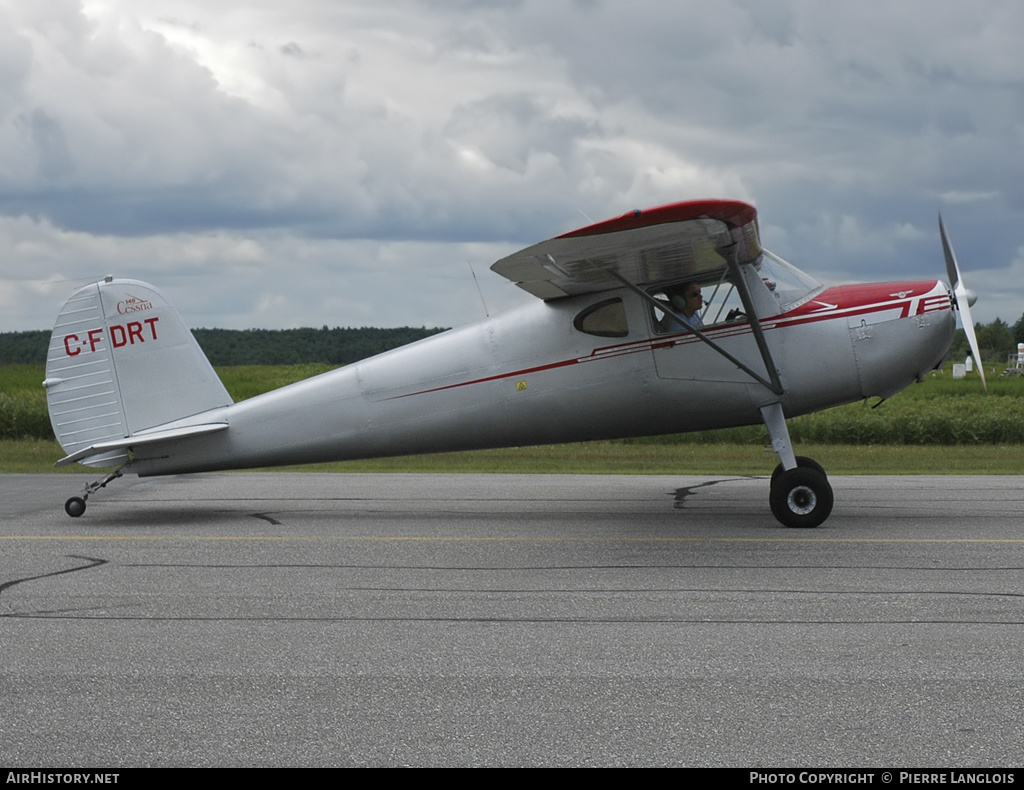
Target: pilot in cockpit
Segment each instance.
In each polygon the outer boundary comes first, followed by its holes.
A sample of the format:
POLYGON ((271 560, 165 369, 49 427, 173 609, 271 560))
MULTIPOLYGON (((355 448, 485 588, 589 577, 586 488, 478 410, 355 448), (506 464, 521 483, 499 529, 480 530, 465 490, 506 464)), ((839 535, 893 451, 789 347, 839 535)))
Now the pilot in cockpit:
MULTIPOLYGON (((665 289, 665 294, 671 307, 685 322, 688 327, 699 329, 704 325, 699 311, 703 305, 703 301, 701 289, 698 283, 692 281, 683 284, 669 287, 665 289)), ((670 332, 681 331, 685 328, 681 322, 674 317, 666 313, 661 318, 658 328, 660 332, 670 332)))

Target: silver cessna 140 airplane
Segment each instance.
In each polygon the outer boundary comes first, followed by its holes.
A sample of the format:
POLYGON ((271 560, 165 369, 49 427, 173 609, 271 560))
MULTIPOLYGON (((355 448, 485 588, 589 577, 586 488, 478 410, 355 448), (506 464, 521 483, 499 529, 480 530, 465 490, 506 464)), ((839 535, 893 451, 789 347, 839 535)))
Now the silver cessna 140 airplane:
POLYGON ((957 306, 978 357, 965 287, 940 221, 951 288, 936 280, 826 287, 761 247, 755 208, 729 200, 702 200, 640 210, 542 242, 496 262, 491 268, 537 298, 537 302, 235 404, 175 309, 158 289, 139 281, 109 278, 78 290, 63 306, 53 330, 44 381, 53 429, 67 455, 56 463, 116 468, 64 504, 68 516, 82 516, 89 496, 127 471, 144 476, 664 434, 764 423, 780 462, 771 478, 769 502, 774 516, 788 527, 817 527, 832 512, 833 492, 821 465, 793 453, 785 418, 875 396, 888 398, 943 362, 951 346, 957 306))

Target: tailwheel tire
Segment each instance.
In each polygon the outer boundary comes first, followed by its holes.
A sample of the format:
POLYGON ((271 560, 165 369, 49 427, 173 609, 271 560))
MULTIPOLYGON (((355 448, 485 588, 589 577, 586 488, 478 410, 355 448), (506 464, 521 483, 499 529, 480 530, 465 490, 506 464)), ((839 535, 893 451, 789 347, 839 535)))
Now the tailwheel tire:
MULTIPOLYGON (((825 469, 818 462, 811 458, 802 456, 796 456, 795 459, 798 467, 808 468, 813 469, 819 472, 823 475, 826 475, 825 469)), ((775 468, 771 476, 771 482, 773 486, 777 479, 785 470, 781 462, 775 468)))
POLYGON ((784 471, 776 477, 772 484, 770 494, 770 504, 773 514, 784 526, 792 528, 815 528, 824 522, 831 513, 834 501, 832 489, 824 473, 814 468, 799 466, 793 469, 784 471))
POLYGON ((65 510, 68 516, 75 518, 79 517, 84 514, 86 507, 86 503, 84 499, 79 497, 70 497, 65 504, 65 510))

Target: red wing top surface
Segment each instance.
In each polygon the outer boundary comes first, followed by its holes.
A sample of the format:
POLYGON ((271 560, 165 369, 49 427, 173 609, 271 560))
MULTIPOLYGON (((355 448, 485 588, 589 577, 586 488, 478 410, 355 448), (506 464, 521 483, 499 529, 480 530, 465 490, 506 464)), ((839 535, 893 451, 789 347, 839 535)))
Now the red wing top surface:
POLYGON ((637 211, 565 234, 527 248, 495 263, 491 269, 540 299, 554 299, 620 287, 621 282, 609 273, 614 272, 637 285, 684 279, 701 279, 726 268, 723 249, 737 243, 739 263, 755 261, 761 253, 755 209, 747 204, 735 201, 706 200, 672 204, 644 211, 637 211))

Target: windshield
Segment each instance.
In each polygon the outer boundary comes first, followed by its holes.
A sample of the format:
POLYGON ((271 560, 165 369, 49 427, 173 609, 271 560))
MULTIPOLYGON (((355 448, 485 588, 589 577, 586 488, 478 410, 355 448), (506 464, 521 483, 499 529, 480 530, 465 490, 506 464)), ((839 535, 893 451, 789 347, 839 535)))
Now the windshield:
POLYGON ((763 250, 763 256, 758 269, 761 278, 778 303, 781 312, 792 310, 815 296, 823 290, 824 286, 812 277, 796 268, 768 250, 763 250))

